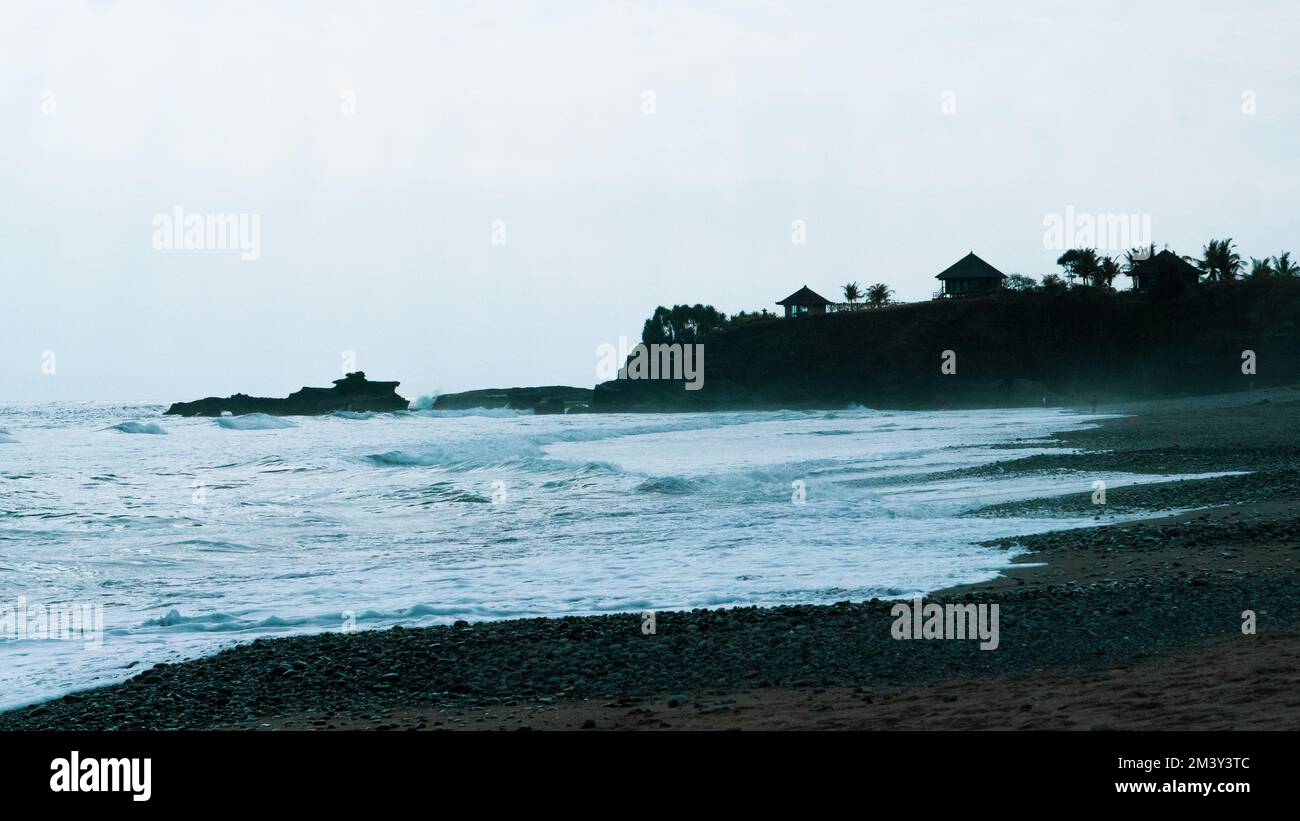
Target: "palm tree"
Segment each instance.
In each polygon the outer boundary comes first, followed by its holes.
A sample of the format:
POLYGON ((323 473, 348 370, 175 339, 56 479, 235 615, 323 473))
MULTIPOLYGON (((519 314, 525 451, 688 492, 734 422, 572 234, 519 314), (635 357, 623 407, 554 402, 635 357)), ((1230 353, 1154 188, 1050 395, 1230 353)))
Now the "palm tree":
POLYGON ((1075 278, 1082 279, 1084 284, 1097 285, 1101 275, 1101 270, 1095 249, 1087 248, 1085 249, 1071 249, 1067 251, 1058 258, 1057 263, 1065 269, 1065 277, 1073 285, 1075 278))
POLYGON ((1251 257, 1251 267, 1248 276, 1253 279, 1273 277, 1274 272, 1270 258, 1258 259, 1251 257))
POLYGON ((856 302, 863 297, 858 282, 854 281, 842 286, 844 296, 846 300, 850 305, 851 310, 856 310, 856 302))
POLYGON ((1109 256, 1102 257, 1099 265, 1097 278, 1100 284, 1104 284, 1105 287, 1110 288, 1114 280, 1122 271, 1121 265, 1113 258, 1109 256))
POLYGON ((1300 265, 1290 262, 1290 252, 1282 252, 1273 258, 1273 270, 1278 276, 1287 277, 1293 277, 1300 276, 1300 265))
POLYGON ((1223 240, 1210 240, 1203 250, 1201 259, 1191 259, 1206 275, 1207 281, 1216 282, 1223 282, 1235 280, 1242 264, 1240 256, 1233 251, 1233 241, 1231 237, 1223 240))
POLYGON ((870 286, 867 290, 867 300, 872 306, 877 308, 888 304, 894 292, 885 283, 877 283, 870 286))

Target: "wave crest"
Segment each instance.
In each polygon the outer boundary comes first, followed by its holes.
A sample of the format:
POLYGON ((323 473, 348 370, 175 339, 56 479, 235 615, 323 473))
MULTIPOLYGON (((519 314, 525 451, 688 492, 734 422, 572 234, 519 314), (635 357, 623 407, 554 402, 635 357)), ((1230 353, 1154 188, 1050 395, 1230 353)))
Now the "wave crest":
POLYGON ((253 413, 239 416, 219 417, 215 419, 216 424, 223 428, 237 430, 259 430, 280 429, 298 427, 295 423, 286 419, 261 413, 253 413))
POLYGON ((674 495, 683 495, 695 492, 698 488, 697 484, 690 480, 674 476, 648 478, 636 487, 637 492, 646 493, 656 493, 674 495))
POLYGON ((360 412, 341 410, 333 411, 330 415, 337 418, 352 420, 364 420, 372 418, 376 415, 375 412, 369 411, 360 412))
POLYGON ((104 429, 129 434, 166 435, 167 431, 157 424, 134 421, 125 421, 104 429))

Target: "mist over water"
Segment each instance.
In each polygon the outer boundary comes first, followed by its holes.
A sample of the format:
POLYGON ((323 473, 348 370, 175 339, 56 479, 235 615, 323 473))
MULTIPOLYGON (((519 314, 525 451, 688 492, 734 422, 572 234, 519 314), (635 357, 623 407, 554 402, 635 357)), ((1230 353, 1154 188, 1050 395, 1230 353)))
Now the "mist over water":
POLYGON ((255 637, 341 629, 350 617, 359 629, 518 617, 904 597, 993 577, 1015 554, 976 546, 984 539, 1092 524, 1093 519, 958 519, 963 511, 998 501, 1088 490, 1093 477, 1121 485, 1127 477, 1078 474, 943 481, 925 475, 1040 452, 1031 441, 1011 450, 992 446, 1088 424, 1089 418, 1049 409, 953 412, 871 411, 559 416, 416 412, 283 419, 260 417, 185 419, 161 416, 162 406, 62 403, 0 406, 0 602, 102 604, 106 634, 99 650, 78 642, 0 639, 0 706, 11 706, 129 677, 155 663, 194 657, 255 637), (796 480, 805 483, 806 503, 792 502, 796 480))

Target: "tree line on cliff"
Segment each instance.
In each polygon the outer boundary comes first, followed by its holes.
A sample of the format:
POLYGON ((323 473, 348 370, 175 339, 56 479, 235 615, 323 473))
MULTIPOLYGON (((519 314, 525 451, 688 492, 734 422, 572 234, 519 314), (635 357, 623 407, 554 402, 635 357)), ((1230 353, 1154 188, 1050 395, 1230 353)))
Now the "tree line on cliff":
MULTIPOLYGON (((1094 248, 1067 249, 1056 261, 1063 273, 1048 273, 1039 280, 1023 274, 1009 274, 1004 289, 1014 293, 1046 292, 1057 293, 1080 288, 1114 293, 1114 280, 1121 275, 1135 277, 1142 263, 1157 255, 1156 245, 1152 243, 1148 247, 1131 249, 1118 258, 1100 253, 1094 248)), ((658 306, 642 326, 643 343, 696 344, 727 330, 753 323, 779 319, 778 315, 765 310, 750 312, 742 311, 730 316, 708 304, 678 304, 670 307, 658 306)), ((1244 279, 1300 278, 1300 265, 1293 261, 1288 251, 1260 258, 1250 257, 1248 268, 1231 237, 1224 239, 1211 239, 1202 249, 1200 256, 1180 256, 1201 271, 1201 284, 1222 284, 1244 279)), ((894 291, 885 283, 875 283, 864 289, 856 280, 843 285, 841 290, 850 311, 861 307, 878 308, 893 304, 894 291)), ((1157 287, 1150 295, 1159 298, 1181 293, 1181 288, 1157 287)))

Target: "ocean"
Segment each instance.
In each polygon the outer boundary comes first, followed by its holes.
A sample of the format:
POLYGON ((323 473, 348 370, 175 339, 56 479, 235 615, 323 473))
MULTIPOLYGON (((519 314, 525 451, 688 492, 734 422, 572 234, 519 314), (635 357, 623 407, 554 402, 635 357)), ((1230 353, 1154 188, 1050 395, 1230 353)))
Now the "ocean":
POLYGON ((346 414, 309 418, 173 418, 151 403, 0 404, 0 707, 10 707, 128 678, 153 664, 206 655, 237 642, 286 634, 524 617, 901 598, 994 577, 1017 553, 978 546, 987 539, 1097 524, 1088 518, 962 518, 961 513, 994 502, 1090 490, 1094 478, 1115 485, 1168 478, 1064 473, 998 478, 953 477, 950 472, 1042 452, 1046 433, 1091 425, 1097 418, 1054 409, 923 412, 841 411, 546 416, 501 412, 346 414), (32 612, 65 603, 102 613, 102 643, 16 634, 19 601, 32 612))

